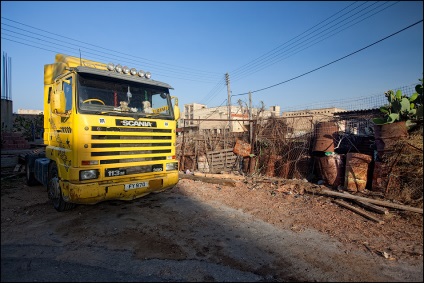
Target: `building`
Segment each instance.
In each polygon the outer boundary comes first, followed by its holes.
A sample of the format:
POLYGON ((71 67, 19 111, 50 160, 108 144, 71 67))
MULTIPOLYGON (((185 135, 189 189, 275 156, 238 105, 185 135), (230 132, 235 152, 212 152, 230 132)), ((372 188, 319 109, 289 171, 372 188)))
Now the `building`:
POLYGON ((377 108, 375 109, 357 110, 351 111, 335 112, 334 114, 335 118, 339 121, 339 127, 346 133, 355 135, 360 136, 374 136, 373 129, 374 127, 373 118, 378 118, 383 117, 383 113, 377 108))
POLYGON ((346 111, 343 109, 332 107, 330 108, 312 109, 308 109, 293 111, 282 112, 282 118, 285 118, 287 125, 291 130, 291 134, 295 136, 300 136, 308 133, 312 131, 317 123, 330 121, 334 119, 334 113, 346 111))
MULTIPOLYGON (((195 132, 199 133, 208 132, 215 134, 223 133, 225 131, 229 131, 231 127, 232 132, 244 132, 249 130, 249 109, 240 105, 236 106, 231 106, 231 122, 228 121, 228 106, 223 106, 208 108, 205 104, 192 103, 184 105, 184 110, 178 123, 179 128, 184 128, 184 131, 189 132, 195 132)), ((252 108, 252 118, 266 118, 271 116, 280 117, 280 106, 272 106, 267 110, 260 111, 258 108, 252 108)))
POLYGON ((36 115, 43 114, 43 110, 39 110, 23 109, 18 109, 18 110, 17 114, 21 114, 36 115))

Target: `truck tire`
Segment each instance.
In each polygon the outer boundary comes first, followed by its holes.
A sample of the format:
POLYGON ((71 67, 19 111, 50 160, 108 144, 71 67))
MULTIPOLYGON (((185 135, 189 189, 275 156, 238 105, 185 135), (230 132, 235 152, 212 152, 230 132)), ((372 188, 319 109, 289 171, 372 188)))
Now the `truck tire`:
POLYGON ((60 212, 64 211, 69 210, 75 207, 75 204, 70 203, 65 201, 63 198, 61 189, 59 181, 58 170, 57 166, 55 162, 51 162, 49 166, 48 179, 48 197, 52 200, 54 208, 58 211, 60 212))
POLYGON ((25 163, 26 181, 27 185, 30 186, 38 185, 40 183, 35 179, 34 172, 31 172, 30 169, 29 161, 28 159, 26 163, 25 163))

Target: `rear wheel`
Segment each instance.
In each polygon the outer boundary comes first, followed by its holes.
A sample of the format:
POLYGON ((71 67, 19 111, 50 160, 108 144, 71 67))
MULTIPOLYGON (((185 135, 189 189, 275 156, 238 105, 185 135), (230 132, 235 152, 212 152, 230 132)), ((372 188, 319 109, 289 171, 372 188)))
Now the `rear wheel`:
POLYGON ((39 184, 39 182, 35 179, 34 172, 32 172, 30 171, 29 160, 27 160, 25 164, 26 178, 26 182, 28 186, 33 186, 39 184))
POLYGON ((58 170, 57 166, 55 162, 51 162, 49 166, 48 183, 48 197, 52 200, 54 208, 59 212, 69 210, 75 207, 75 204, 69 203, 64 200, 62 196, 62 193, 59 181, 58 170))

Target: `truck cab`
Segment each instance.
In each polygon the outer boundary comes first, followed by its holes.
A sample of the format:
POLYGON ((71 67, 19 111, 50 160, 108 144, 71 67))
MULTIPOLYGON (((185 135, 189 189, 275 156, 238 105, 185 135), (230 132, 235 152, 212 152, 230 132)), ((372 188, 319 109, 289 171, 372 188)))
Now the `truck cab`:
POLYGON ((107 200, 132 200, 154 192, 158 192, 174 187, 178 181, 178 162, 176 158, 176 122, 179 117, 178 99, 170 94, 172 87, 166 83, 152 80, 150 73, 120 65, 106 64, 65 55, 57 54, 54 63, 45 65, 44 72, 44 139, 45 153, 27 157, 27 183, 40 183, 45 186, 56 210, 61 211, 73 208, 77 204, 93 204, 107 200))

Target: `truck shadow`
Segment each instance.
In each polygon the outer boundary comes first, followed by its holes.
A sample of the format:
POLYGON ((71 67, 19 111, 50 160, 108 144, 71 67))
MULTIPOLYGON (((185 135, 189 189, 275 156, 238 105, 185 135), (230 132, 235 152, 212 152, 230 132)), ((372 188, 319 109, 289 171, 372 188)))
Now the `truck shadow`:
MULTIPOLYGON (((158 194, 152 194, 130 201, 108 201, 92 205, 78 205, 75 209, 64 212, 56 212, 50 202, 31 203, 28 199, 26 204, 33 207, 33 213, 29 215, 32 221, 22 221, 21 230, 25 237, 17 237, 9 243, 15 246, 14 254, 24 254, 22 260, 28 257, 32 250, 42 249, 45 257, 59 261, 63 267, 68 263, 94 267, 92 273, 98 268, 106 268, 120 273, 127 274, 124 281, 131 281, 152 276, 160 281, 324 281, 332 280, 389 281, 393 279, 381 273, 374 272, 379 268, 376 262, 372 261, 363 254, 352 253, 346 256, 346 251, 341 244, 317 232, 307 230, 300 232, 280 229, 240 210, 212 201, 202 202, 179 193, 177 189, 171 189, 158 194)), ((43 186, 31 187, 35 196, 30 199, 48 198, 43 186)), ((7 252, 2 253, 2 261, 7 252)))

